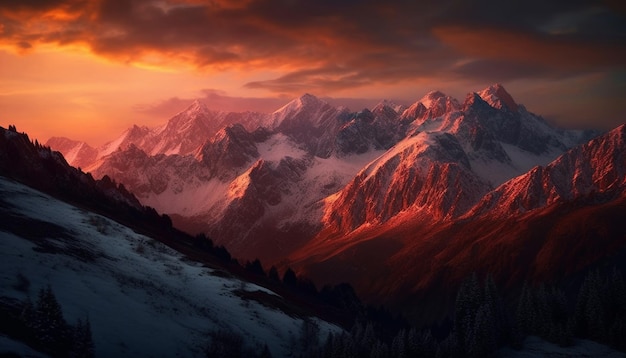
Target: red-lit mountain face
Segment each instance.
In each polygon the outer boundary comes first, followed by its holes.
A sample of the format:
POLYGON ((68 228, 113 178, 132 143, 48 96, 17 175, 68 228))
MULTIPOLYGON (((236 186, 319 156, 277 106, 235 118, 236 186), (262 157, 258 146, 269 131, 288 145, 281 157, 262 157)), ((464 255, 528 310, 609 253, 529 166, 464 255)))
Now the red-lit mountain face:
POLYGON ((428 302, 428 297, 448 297, 453 302, 454 289, 470 272, 491 273, 503 285, 518 285, 526 279, 548 281, 567 277, 601 260, 608 260, 626 247, 626 192, 624 188, 626 180, 626 124, 605 134, 568 151, 545 167, 539 166, 524 174, 508 181, 487 193, 466 213, 450 220, 436 220, 419 208, 404 211, 383 223, 363 228, 341 235, 322 233, 292 257, 293 263, 313 277, 353 282, 370 300, 391 299, 397 307, 410 308, 417 296, 428 302))
MULTIPOLYGON (((433 271, 445 276, 445 270, 431 271, 443 248, 464 253, 467 242, 457 238, 459 233, 480 233, 492 226, 492 232, 523 232, 530 224, 515 229, 508 218, 526 214, 532 223, 535 214, 559 204, 566 205, 583 197, 601 194, 574 190, 570 195, 562 195, 560 185, 549 198, 523 199, 538 204, 508 214, 505 203, 516 203, 519 192, 501 187, 532 174, 528 171, 538 165, 546 166, 569 149, 587 141, 592 133, 556 129, 515 101, 499 84, 470 94, 461 102, 440 92, 432 92, 405 109, 383 102, 373 109, 357 112, 335 107, 311 95, 304 95, 271 114, 214 112, 197 102, 161 127, 154 129, 133 127, 116 140, 100 148, 93 163, 85 166, 97 177, 107 174, 130 190, 144 203, 172 216, 177 225, 193 233, 204 231, 240 258, 261 258, 267 265, 290 257, 291 263, 321 280, 350 280, 358 283, 361 291, 383 295, 415 291, 439 281, 429 276, 433 271)), ((583 167, 587 159, 581 152, 573 152, 578 161, 568 162, 563 177, 581 170, 600 170, 598 166, 583 167)), ((472 264, 457 264, 459 273, 451 276, 455 278, 472 264)), ((571 181, 577 189, 587 180, 581 177, 571 181)), ((553 174, 554 179, 531 179, 564 181, 553 174)), ((602 206, 610 202, 602 195, 602 206)), ((442 268, 451 262, 441 261, 442 268)))

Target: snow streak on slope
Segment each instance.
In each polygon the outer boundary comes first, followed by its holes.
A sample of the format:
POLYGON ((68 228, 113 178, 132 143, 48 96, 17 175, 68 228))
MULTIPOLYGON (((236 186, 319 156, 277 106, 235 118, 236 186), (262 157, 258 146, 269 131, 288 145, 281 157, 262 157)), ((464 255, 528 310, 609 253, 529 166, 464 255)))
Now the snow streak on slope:
MULTIPOLYGON (((29 296, 33 299, 38 289, 51 285, 64 310, 65 317, 71 322, 90 317, 97 355, 105 357, 120 356, 186 357, 203 355, 202 350, 209 341, 208 333, 217 330, 226 330, 241 335, 249 348, 259 349, 266 343, 274 356, 289 356, 298 335, 302 320, 262 305, 252 300, 243 300, 235 293, 242 290, 250 292, 260 291, 270 295, 276 295, 262 287, 224 276, 214 270, 186 260, 178 253, 155 241, 103 217, 66 204, 15 182, 0 177, 0 207, 3 219, 23 221, 29 227, 43 226, 54 229, 36 234, 23 235, 6 221, 0 224, 0 289, 2 295, 22 300, 26 299, 26 294, 13 288, 18 273, 31 281, 29 296)), ((321 327, 320 338, 326 337, 327 332, 339 330, 335 326, 316 320, 321 327)))
POLYGON ((290 157, 300 159, 306 155, 306 151, 302 150, 285 135, 281 133, 277 133, 269 139, 257 145, 257 149, 260 157, 265 161, 277 163, 285 157, 290 157))
POLYGON ((502 142, 499 142, 506 154, 512 160, 509 163, 490 160, 486 160, 483 158, 470 158, 471 169, 481 178, 493 186, 497 186, 515 177, 527 172, 537 165, 546 165, 563 153, 553 148, 549 151, 538 155, 524 150, 516 146, 502 142))

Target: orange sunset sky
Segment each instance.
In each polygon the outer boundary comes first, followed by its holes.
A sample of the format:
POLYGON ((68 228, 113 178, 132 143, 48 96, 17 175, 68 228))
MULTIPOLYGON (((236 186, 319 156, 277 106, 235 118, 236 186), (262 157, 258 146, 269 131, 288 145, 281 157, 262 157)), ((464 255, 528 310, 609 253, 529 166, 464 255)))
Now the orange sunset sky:
POLYGON ((64 136, 98 145, 112 139, 133 124, 153 126, 161 124, 198 97, 210 108, 234 111, 254 110, 270 112, 306 91, 356 111, 386 99, 409 105, 430 90, 439 90, 463 100, 467 92, 479 90, 495 82, 502 83, 518 102, 555 123, 570 127, 612 128, 626 121, 626 9, 622 1, 490 1, 322 0, 136 0, 1 0, 0 5, 0 126, 12 124, 43 142, 51 136, 64 136))

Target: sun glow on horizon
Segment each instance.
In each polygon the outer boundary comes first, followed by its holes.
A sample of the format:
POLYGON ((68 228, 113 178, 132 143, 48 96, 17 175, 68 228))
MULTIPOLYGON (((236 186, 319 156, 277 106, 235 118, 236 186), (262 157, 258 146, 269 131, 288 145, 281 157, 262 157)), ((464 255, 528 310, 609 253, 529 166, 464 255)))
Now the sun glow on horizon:
POLYGON ((267 3, 255 0, 237 1, 169 0, 130 2, 60 0, 56 2, 0 3, 0 108, 3 121, 26 129, 40 139, 62 135, 88 141, 97 145, 133 124, 152 125, 164 121, 194 99, 204 99, 214 109, 271 111, 306 92, 324 98, 336 98, 339 103, 362 103, 385 99, 410 104, 431 90, 440 90, 461 100, 468 90, 479 90, 495 82, 503 83, 516 99, 534 112, 589 127, 609 128, 623 122, 626 69, 626 48, 620 36, 619 14, 609 7, 588 9, 575 4, 558 9, 543 9, 546 24, 530 25, 524 8, 508 15, 511 26, 504 26, 496 12, 480 12, 480 22, 471 20, 480 7, 443 9, 437 3, 349 3, 331 6, 310 2, 267 3), (561 28, 567 24, 568 34, 555 34, 541 29, 561 28), (566 101, 574 85, 577 101, 566 101), (593 26, 582 26, 583 22, 593 20, 593 26), (592 119, 589 108, 595 108, 592 119))

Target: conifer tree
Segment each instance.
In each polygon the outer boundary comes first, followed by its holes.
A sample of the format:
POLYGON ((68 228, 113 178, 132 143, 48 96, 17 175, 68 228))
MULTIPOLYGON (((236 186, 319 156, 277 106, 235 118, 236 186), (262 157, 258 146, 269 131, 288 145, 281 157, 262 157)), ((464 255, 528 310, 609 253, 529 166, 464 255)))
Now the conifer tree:
POLYGON ((503 300, 498 290, 492 275, 488 275, 485 281, 484 292, 484 300, 491 311, 491 315, 493 318, 492 326, 493 324, 496 334, 496 341, 499 345, 509 343, 511 340, 511 327, 503 300))
POLYGON ((522 340, 526 335, 531 334, 534 326, 535 316, 533 301, 533 295, 532 290, 528 282, 524 282, 522 290, 518 304, 516 314, 516 320, 518 327, 518 331, 520 335, 522 340))
POLYGON ((88 318, 84 321, 79 319, 76 325, 73 330, 72 348, 69 355, 70 357, 81 358, 94 357, 94 344, 91 331, 91 325, 88 318))
POLYGON ((406 340, 407 332, 403 329, 398 332, 398 333, 394 338, 392 342, 391 349, 392 356, 400 358, 408 357, 406 340))
POLYGON ((482 296, 476 273, 473 273, 469 278, 463 282, 457 294, 457 298, 455 304, 454 329, 457 343, 461 350, 466 350, 467 340, 471 335, 471 332, 474 327, 475 316, 481 304, 482 296))
POLYGON ((62 352, 68 348, 68 325, 63 316, 62 310, 50 286, 45 289, 41 289, 39 293, 37 302, 35 308, 32 328, 37 340, 48 351, 53 354, 62 352))
POLYGON ((605 321, 604 310, 598 286, 595 286, 590 292, 585 312, 585 319, 587 323, 588 337, 599 342, 603 342, 606 336, 605 329, 605 321))
POLYGON ((469 331, 472 332, 468 340, 468 352, 470 356, 479 358, 480 357, 489 357, 494 356, 497 349, 496 335, 492 313, 492 309, 486 304, 484 304, 477 311, 473 329, 469 331))
POLYGON ((390 357, 390 354, 388 346, 386 343, 380 341, 376 341, 376 342, 373 347, 372 346, 371 352, 369 355, 370 358, 385 358, 390 357))
POLYGON ((607 301, 605 313, 606 314, 608 331, 607 338, 607 343, 618 349, 626 350, 626 326, 626 285, 625 285, 622 273, 615 267, 614 267, 609 280, 608 287, 607 301))
POLYGON ((247 262, 245 266, 245 269, 255 274, 263 276, 265 275, 265 273, 261 263, 259 259, 258 258, 251 262, 247 262))
POLYGON ((283 283, 287 286, 296 287, 297 285, 297 277, 295 273, 291 268, 287 268, 283 276, 283 283))
POLYGON ((271 267, 268 273, 268 278, 273 281, 279 282, 280 280, 277 268, 275 266, 271 266, 271 267))
POLYGON ((551 313, 548 306, 548 301, 546 289, 545 285, 541 284, 533 293, 532 298, 532 302, 534 314, 534 324, 531 330, 532 334, 535 334, 543 338, 548 337, 548 333, 550 329, 551 317, 551 313))
POLYGON ((593 323, 589 321, 598 319, 594 315, 601 312, 600 311, 599 289, 600 281, 599 271, 593 271, 588 273, 579 291, 576 307, 574 314, 575 326, 575 333, 578 337, 585 338, 590 337, 593 323))

